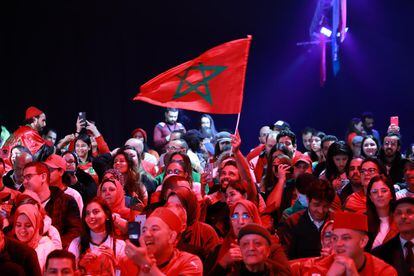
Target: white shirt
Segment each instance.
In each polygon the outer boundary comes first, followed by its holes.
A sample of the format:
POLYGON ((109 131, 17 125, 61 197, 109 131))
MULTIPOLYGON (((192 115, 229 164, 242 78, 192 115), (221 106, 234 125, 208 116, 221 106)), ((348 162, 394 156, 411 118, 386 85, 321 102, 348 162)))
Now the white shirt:
POLYGON ((67 187, 66 191, 65 189, 64 192, 66 194, 72 196, 75 200, 77 204, 79 209, 80 217, 82 216, 83 205, 83 201, 82 197, 79 192, 74 189, 70 187, 67 187))
POLYGON ((372 248, 372 249, 380 245, 382 245, 385 238, 389 231, 389 218, 388 216, 386 217, 380 217, 380 226, 379 231, 373 243, 372 248))
POLYGON ((319 231, 320 229, 323 225, 324 224, 324 220, 319 222, 314 220, 311 215, 309 211, 308 209, 308 212, 307 212, 310 219, 314 224, 317 228, 319 231))
MULTIPOLYGON (((71 242, 68 248, 68 251, 74 254, 76 258, 76 263, 80 262, 79 261, 80 253, 80 237, 77 237, 71 242)), ((125 252, 125 241, 117 239, 115 243, 116 251, 115 253, 117 261, 121 260, 124 257, 126 257, 125 252)), ((89 248, 91 252, 99 256, 101 254, 99 250, 98 251, 99 246, 89 243, 89 248)), ((108 236, 106 240, 101 244, 113 249, 113 237, 109 236, 108 236)), ((95 235, 100 235, 98 232, 98 234, 91 231, 91 236, 93 237, 95 235)), ((116 270, 116 275, 120 275, 120 270, 116 270)))
POLYGON ((39 243, 35 250, 37 254, 38 260, 42 273, 46 262, 46 259, 49 253, 56 249, 60 249, 56 247, 52 241, 48 236, 42 236, 42 237, 39 241, 39 243))

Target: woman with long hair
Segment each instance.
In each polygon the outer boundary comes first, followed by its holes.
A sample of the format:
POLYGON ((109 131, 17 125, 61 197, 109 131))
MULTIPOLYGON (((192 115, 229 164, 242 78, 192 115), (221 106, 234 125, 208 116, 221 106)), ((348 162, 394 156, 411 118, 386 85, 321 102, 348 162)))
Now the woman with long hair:
POLYGON ((268 157, 266 174, 262 182, 262 192, 264 190, 267 209, 266 210, 271 213, 276 212, 275 224, 280 219, 283 211, 292 205, 295 186, 291 179, 292 174, 291 163, 291 159, 289 156, 289 152, 285 145, 281 144, 276 144, 271 150, 268 157))
POLYGON ((68 151, 73 151, 76 153, 78 160, 78 168, 83 170, 94 178, 95 183, 99 183, 98 175, 92 166, 92 162, 93 158, 101 154, 108 153, 110 152, 109 148, 103 137, 97 128, 94 122, 87 121, 83 121, 78 116, 76 124, 76 132, 73 134, 66 135, 63 139, 58 142, 57 147, 58 150, 63 150, 69 143, 68 151))
POLYGON ((352 118, 348 126, 348 128, 346 136, 346 141, 348 145, 348 146, 352 147, 352 141, 355 136, 365 136, 366 134, 361 118, 352 118))
POLYGON ((324 157, 322 151, 321 142, 324 136, 325 137, 326 136, 324 132, 318 131, 312 134, 311 143, 310 147, 311 147, 310 155, 312 162, 319 163, 323 162, 324 161, 324 157))
POLYGON ((130 202, 125 203, 129 206, 131 205, 129 204, 134 199, 138 199, 145 207, 148 203, 148 194, 145 185, 141 184, 140 177, 137 166, 134 165, 134 162, 130 155, 126 153, 124 149, 119 149, 114 156, 113 164, 113 168, 119 171, 123 175, 124 181, 124 188, 126 195, 130 198, 130 202))
POLYGON ((349 165, 352 159, 352 152, 349 146, 342 141, 338 141, 340 142, 335 142, 329 146, 326 163, 326 168, 325 172, 321 176, 321 178, 325 178, 330 182, 331 182, 337 194, 341 194, 342 190, 349 182, 347 175, 349 169, 349 165))
POLYGON ((81 134, 76 138, 74 146, 74 152, 76 153, 78 160, 78 168, 82 170, 92 176, 95 182, 98 183, 98 176, 93 167, 92 166, 92 158, 93 160, 92 151, 92 144, 90 136, 84 133, 85 134, 81 134))
POLYGON ((368 220, 368 232, 370 239, 369 246, 372 246, 368 249, 372 249, 386 242, 394 237, 398 234, 398 230, 392 219, 391 207, 396 199, 394 187, 390 179, 383 175, 381 175, 372 177, 368 185, 367 192, 367 199, 366 203, 368 220))
POLYGON ((86 274, 93 274, 120 275, 120 270, 117 268, 119 263, 125 255, 125 242, 115 238, 114 226, 112 217, 112 213, 110 208, 103 199, 96 197, 85 205, 82 214, 82 231, 81 235, 73 240, 69 246, 68 251, 74 254, 79 267, 84 270, 86 274))
POLYGON ((364 137, 361 143, 361 155, 364 159, 369 157, 373 158, 377 158, 378 154, 379 154, 380 146, 378 141, 375 137, 371 135, 368 135, 364 137))

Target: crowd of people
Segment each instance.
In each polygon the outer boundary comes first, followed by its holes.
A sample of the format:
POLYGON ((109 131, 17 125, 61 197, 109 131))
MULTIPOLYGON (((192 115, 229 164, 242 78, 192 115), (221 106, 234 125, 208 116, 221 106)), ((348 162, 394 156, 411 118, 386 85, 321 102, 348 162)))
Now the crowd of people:
POLYGON ((46 127, 46 113, 33 106, 27 108, 23 125, 10 134, 3 125, 1 134, 0 183, 0 269, 2 275, 266 275, 414 275, 414 157, 412 145, 404 155, 401 151, 401 135, 399 125, 391 124, 382 136, 374 127, 374 118, 369 112, 351 120, 347 135, 342 138, 308 127, 297 136, 286 121, 278 121, 272 126, 260 127, 258 144, 245 155, 239 150, 242 140, 238 131, 234 134, 217 129, 211 116, 205 113, 201 116, 198 129, 188 129, 178 121, 179 110, 171 108, 165 110, 165 119, 154 126, 152 142, 146 129, 136 128, 124 144, 110 150, 96 124, 80 117, 76 121, 76 131, 58 139, 57 131, 46 127), (298 149, 298 136, 303 144, 303 151, 298 149))

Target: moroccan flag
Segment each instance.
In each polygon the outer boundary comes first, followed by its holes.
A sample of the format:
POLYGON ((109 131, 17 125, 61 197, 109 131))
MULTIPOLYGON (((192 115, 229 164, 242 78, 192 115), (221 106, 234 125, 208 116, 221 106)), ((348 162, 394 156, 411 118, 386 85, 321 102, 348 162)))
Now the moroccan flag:
POLYGON ((231 41, 218 46, 209 50, 198 57, 177 66, 157 76, 141 86, 140 91, 133 100, 141 100, 156 105, 166 107, 185 109, 208 113, 225 114, 236 114, 241 112, 245 77, 251 36, 247 38, 231 41))

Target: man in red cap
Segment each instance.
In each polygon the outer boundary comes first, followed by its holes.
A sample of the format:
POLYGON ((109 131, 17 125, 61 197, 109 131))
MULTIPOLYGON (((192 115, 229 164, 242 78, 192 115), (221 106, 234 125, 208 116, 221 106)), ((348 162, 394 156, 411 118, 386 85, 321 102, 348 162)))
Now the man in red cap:
POLYGON ((183 227, 183 223, 177 215, 167 207, 160 207, 155 210, 145 222, 140 239, 140 247, 137 247, 127 240, 125 250, 126 255, 138 268, 140 272, 150 275, 203 275, 203 265, 199 257, 183 251, 178 250, 176 246, 183 227))
POLYGON ((343 212, 336 212, 334 217, 333 232, 332 238, 333 244, 334 254, 321 258, 315 258, 304 260, 301 264, 295 268, 294 274, 303 275, 327 275, 331 276, 336 275, 375 275, 394 276, 398 275, 395 269, 383 261, 364 251, 365 246, 368 242, 368 238, 367 234, 368 228, 367 216, 359 213, 343 212))
POLYGON ((40 160, 44 155, 48 155, 53 152, 53 145, 50 141, 45 141, 39 133, 43 130, 46 125, 46 116, 44 112, 34 106, 30 106, 26 111, 25 118, 25 125, 21 126, 11 135, 2 148, 2 153, 7 167, 7 171, 11 169, 11 165, 9 159, 11 153, 11 149, 16 145, 22 145, 29 149, 35 160, 40 160))
POLYGON ((66 162, 64 158, 56 154, 52 154, 46 159, 44 163, 49 167, 50 175, 50 186, 54 186, 59 188, 61 190, 66 194, 74 198, 79 208, 79 213, 82 214, 83 206, 83 202, 82 197, 79 192, 63 183, 62 178, 63 175, 66 170, 66 162))

